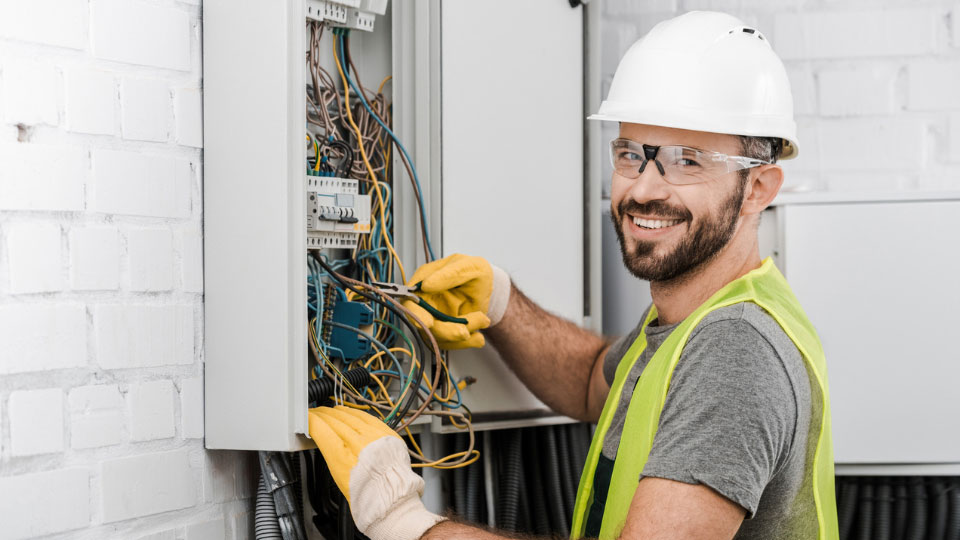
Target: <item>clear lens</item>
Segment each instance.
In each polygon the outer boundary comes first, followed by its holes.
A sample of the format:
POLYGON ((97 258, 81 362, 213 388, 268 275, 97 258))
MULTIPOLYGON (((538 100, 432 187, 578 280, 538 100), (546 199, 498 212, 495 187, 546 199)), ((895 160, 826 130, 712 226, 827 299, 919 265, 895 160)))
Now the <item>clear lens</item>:
MULTIPOLYGON (((764 161, 738 156, 734 156, 682 146, 660 146, 656 154, 656 160, 663 168, 663 177, 669 184, 682 185, 705 182, 727 173, 764 164, 764 161)), ((642 144, 630 140, 617 138, 611 141, 610 149, 612 165, 617 174, 629 179, 638 178, 645 159, 645 152, 642 144)), ((656 171, 655 165, 648 163, 656 171)))

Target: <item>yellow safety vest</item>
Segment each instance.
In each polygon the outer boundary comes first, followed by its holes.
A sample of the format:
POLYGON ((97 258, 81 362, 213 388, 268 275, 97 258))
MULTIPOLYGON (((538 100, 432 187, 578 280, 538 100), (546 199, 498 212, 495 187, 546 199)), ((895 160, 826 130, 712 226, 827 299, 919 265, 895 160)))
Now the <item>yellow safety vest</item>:
MULTIPOLYGON (((782 274, 768 257, 761 266, 722 288, 676 327, 656 352, 640 375, 627 411, 620 447, 630 450, 618 453, 615 460, 601 523, 599 539, 615 539, 622 530, 643 469, 650 453, 673 373, 690 334, 705 316, 716 309, 743 302, 756 303, 775 319, 798 348, 817 384, 811 388, 811 398, 822 403, 822 415, 812 471, 812 487, 819 525, 818 540, 835 540, 839 539, 834 486, 834 465, 831 439, 829 398, 825 360, 821 345, 815 331, 782 274)), ((571 538, 582 538, 585 529, 587 514, 593 501, 594 476, 605 438, 628 376, 646 346, 646 333, 642 330, 619 364, 612 386, 596 429, 581 478, 573 514, 571 538)), ((644 328, 657 317, 655 307, 651 309, 643 324, 644 328)))

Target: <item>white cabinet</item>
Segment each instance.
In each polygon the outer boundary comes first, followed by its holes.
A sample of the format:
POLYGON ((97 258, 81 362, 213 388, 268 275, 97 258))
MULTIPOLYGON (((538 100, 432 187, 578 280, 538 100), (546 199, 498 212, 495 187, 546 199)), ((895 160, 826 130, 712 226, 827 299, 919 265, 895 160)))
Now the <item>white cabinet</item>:
POLYGON ((832 405, 835 460, 839 463, 960 463, 960 430, 956 429, 960 415, 960 347, 957 340, 960 318, 960 242, 955 237, 960 228, 960 197, 914 200, 791 202, 787 197, 777 209, 779 230, 779 256, 783 271, 820 336, 827 359, 832 405))

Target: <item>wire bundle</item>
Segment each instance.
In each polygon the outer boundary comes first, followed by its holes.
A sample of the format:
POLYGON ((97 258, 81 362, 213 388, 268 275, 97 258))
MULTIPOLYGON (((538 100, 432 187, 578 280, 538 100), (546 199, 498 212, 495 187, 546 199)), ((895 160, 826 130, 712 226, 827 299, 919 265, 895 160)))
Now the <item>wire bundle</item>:
POLYGON ((394 188, 390 163, 394 147, 411 182, 418 203, 425 260, 434 260, 419 181, 409 155, 390 127, 390 108, 383 91, 391 77, 384 79, 375 93, 362 86, 350 54, 348 30, 334 28, 332 47, 336 79, 321 66, 323 23, 310 21, 307 59, 307 116, 308 168, 316 173, 359 179, 362 193, 371 194, 371 233, 362 236, 355 250, 311 251, 308 260, 308 314, 312 377, 329 381, 323 388, 332 388, 333 402, 369 411, 407 437, 415 467, 454 468, 466 466, 478 459, 469 411, 462 403, 460 391, 469 381, 455 381, 433 336, 416 316, 372 283, 406 281, 407 275, 394 246, 392 208, 394 188), (425 457, 409 426, 420 416, 444 416, 451 424, 466 430, 467 448, 439 459, 425 457), (338 302, 365 302, 375 313, 372 327, 357 328, 337 321, 331 316, 338 302), (329 340, 332 328, 356 334, 371 344, 372 353, 355 360, 343 360, 348 357, 329 340), (369 370, 371 385, 365 388, 354 384, 343 373, 359 369, 369 370))

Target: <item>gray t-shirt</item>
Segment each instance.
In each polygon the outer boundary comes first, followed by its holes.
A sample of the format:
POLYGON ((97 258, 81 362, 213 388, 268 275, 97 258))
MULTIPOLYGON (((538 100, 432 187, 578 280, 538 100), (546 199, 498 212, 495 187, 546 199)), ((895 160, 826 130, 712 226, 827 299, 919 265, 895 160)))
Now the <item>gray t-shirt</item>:
MULTIPOLYGON (((797 348, 774 319, 754 303, 741 303, 715 310, 706 316, 691 334, 672 377, 653 446, 641 476, 658 477, 691 484, 704 484, 745 509, 748 513, 735 540, 806 539, 817 537, 817 517, 808 472, 812 467, 822 404, 811 402, 811 377, 797 348)), ((646 327, 647 346, 629 375, 615 415, 604 442, 603 456, 611 460, 616 458, 626 411, 639 375, 676 325, 646 327)), ((640 332, 640 326, 611 346, 603 367, 605 378, 612 383, 617 366, 640 332)))

